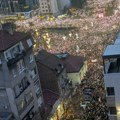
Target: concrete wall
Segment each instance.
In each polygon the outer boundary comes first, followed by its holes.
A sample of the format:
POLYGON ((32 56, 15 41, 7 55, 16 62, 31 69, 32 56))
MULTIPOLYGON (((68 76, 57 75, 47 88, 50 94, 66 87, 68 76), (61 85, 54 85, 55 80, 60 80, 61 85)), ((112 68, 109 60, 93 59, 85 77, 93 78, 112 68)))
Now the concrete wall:
POLYGON ((72 73, 68 73, 68 77, 70 81, 71 80, 74 88, 76 84, 80 84, 82 79, 83 79, 87 70, 87 62, 86 60, 83 66, 80 70, 79 72, 72 73))
POLYGON ((50 0, 50 2, 51 10, 54 15, 58 15, 60 12, 58 6, 57 0, 50 0))
POLYGON ((6 89, 0 89, 0 112, 10 112, 11 111, 9 102, 8 97, 6 91, 6 89), (6 105, 6 109, 5 107, 6 105))
POLYGON ((20 119, 19 116, 18 110, 16 104, 14 97, 14 91, 10 88, 6 88, 6 90, 8 98, 10 105, 12 113, 14 113, 14 115, 17 119, 18 120, 20 119))
MULTIPOLYGON (((116 98, 115 99, 114 98, 112 103, 114 103, 115 101, 117 112, 117 120, 120 120, 120 73, 111 73, 109 74, 105 74, 104 76, 105 88, 108 87, 114 87, 115 92, 115 96, 112 96, 116 98)), ((114 105, 110 104, 112 105, 109 104, 108 108, 110 106, 111 107, 114 105)), ((111 117, 115 117, 113 116, 111 115, 111 117)), ((107 98, 109 97, 108 95, 107 98)), ((110 119, 113 120, 115 119, 110 119)))

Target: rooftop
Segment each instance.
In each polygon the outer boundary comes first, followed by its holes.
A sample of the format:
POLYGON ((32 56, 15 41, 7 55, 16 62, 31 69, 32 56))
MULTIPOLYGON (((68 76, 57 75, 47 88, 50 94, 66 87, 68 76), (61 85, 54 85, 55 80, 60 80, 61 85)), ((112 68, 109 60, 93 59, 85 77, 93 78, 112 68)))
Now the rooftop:
POLYGON ((82 67, 84 64, 85 58, 81 56, 75 56, 71 55, 68 53, 60 53, 55 55, 57 56, 57 57, 61 59, 64 64, 65 64, 67 73, 70 73, 79 72, 82 67))
POLYGON ((103 58, 113 58, 120 57, 120 45, 108 45, 105 50, 103 56, 103 58))
POLYGON ((43 97, 45 104, 46 107, 45 108, 46 112, 49 113, 51 112, 49 111, 51 111, 53 106, 58 99, 59 99, 59 95, 58 95, 50 90, 44 90, 43 93, 43 97))
POLYGON ((53 70, 57 69, 61 71, 63 68, 59 67, 59 65, 63 65, 62 61, 59 59, 53 54, 49 53, 45 50, 43 50, 39 51, 39 52, 36 56, 36 60, 39 61, 39 62, 52 70, 53 70))
POLYGON ((10 35, 7 31, 3 30, 0 30, 0 52, 4 51, 9 48, 21 41, 27 36, 28 36, 28 33, 20 32, 16 32, 15 30, 13 35, 10 35))

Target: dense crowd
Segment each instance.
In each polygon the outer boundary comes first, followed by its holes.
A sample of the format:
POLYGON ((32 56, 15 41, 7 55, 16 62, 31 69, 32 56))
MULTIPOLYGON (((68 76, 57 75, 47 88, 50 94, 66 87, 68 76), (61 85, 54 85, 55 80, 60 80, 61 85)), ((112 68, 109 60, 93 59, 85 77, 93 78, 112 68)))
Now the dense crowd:
MULTIPOLYGON (((66 52, 66 51, 73 55, 80 55, 85 57, 88 61, 88 71, 83 79, 81 84, 76 86, 75 90, 72 92, 76 94, 71 94, 71 95, 68 101, 67 100, 68 104, 66 107, 65 112, 63 116, 63 120, 66 119, 72 120, 76 118, 82 120, 108 120, 108 118, 107 114, 108 110, 106 106, 105 94, 103 78, 103 72, 102 55, 104 50, 106 46, 107 45, 114 42, 115 38, 120 26, 119 21, 120 23, 120 16, 119 18, 120 13, 119 11, 111 16, 99 15, 101 13, 95 13, 97 14, 93 17, 88 17, 84 10, 77 10, 77 13, 81 14, 82 18, 77 18, 75 19, 72 14, 72 16, 67 16, 67 17, 63 19, 55 18, 56 19, 51 21, 45 20, 46 19, 41 20, 37 17, 32 18, 31 20, 27 20, 23 22, 20 21, 16 23, 18 26, 22 26, 22 30, 26 31, 31 29, 31 32, 36 42, 35 51, 35 52, 41 49, 45 49, 50 52, 53 53, 66 52), (87 87, 94 89, 94 91, 92 95, 90 95, 90 100, 86 107, 86 109, 84 109, 80 106, 84 103, 84 98, 85 94, 83 93, 83 89, 87 87), (34 23, 31 26, 30 23, 34 23)), ((113 0, 102 1, 104 0, 91 0, 93 1, 88 1, 88 4, 95 6, 99 4, 99 6, 102 6, 103 4, 111 2, 113 0), (90 3, 93 2, 94 4, 90 3)))

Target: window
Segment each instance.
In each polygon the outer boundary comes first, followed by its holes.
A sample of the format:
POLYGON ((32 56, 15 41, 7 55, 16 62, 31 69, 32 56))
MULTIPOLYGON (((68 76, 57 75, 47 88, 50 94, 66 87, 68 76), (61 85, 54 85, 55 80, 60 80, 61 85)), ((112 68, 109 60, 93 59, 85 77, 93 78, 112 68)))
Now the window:
POLYGON ((110 96, 114 96, 115 95, 114 88, 115 87, 107 87, 107 95, 110 96))
POLYGON ((17 56, 18 54, 19 52, 20 54, 20 45, 18 45, 16 46, 10 50, 11 54, 13 58, 17 56))
POLYGON ((11 58, 10 50, 9 52, 8 50, 5 54, 6 59, 8 62, 11 58))
POLYGON ((35 77, 37 73, 36 69, 35 67, 32 71, 31 69, 31 78, 34 78, 35 77))
POLYGON ((21 82, 17 84, 14 88, 15 93, 15 97, 18 97, 21 93, 22 95, 22 93, 30 84, 26 77, 24 77, 21 82))
POLYGON ((25 94, 25 98, 27 103, 30 104, 28 103, 32 100, 33 96, 32 92, 28 92, 30 93, 25 94))
POLYGON ((22 80, 22 84, 24 88, 24 89, 28 87, 30 84, 26 77, 25 76, 22 80))
POLYGON ((33 54, 30 54, 29 59, 30 64, 34 59, 34 58, 33 54))
POLYGON ((40 85, 40 84, 38 81, 35 85, 35 92, 38 99, 41 94, 40 85))
POLYGON ((26 103, 25 99, 23 99, 19 102, 18 106, 18 110, 21 111, 25 108, 26 104, 26 103))
POLYGON ((19 73, 21 73, 24 69, 23 60, 19 60, 21 61, 17 62, 17 68, 19 73))
POLYGON ((28 39, 27 42, 29 47, 31 47, 33 45, 31 39, 28 39))
POLYGON ((16 77, 16 74, 15 69, 12 69, 12 73, 13 77, 16 77))
POLYGON ((112 115, 116 115, 117 113, 116 107, 109 107, 109 114, 112 115))

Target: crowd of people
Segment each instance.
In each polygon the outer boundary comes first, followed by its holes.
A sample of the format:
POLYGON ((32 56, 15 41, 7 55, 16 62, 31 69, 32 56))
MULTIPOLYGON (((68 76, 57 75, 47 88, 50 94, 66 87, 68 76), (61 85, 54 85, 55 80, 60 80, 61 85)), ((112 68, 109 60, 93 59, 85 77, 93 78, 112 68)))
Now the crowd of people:
MULTIPOLYGON (((35 17, 29 20, 26 20, 22 22, 20 21, 16 22, 16 23, 19 27, 20 30, 22 25, 22 30, 26 31, 31 30, 31 32, 34 38, 36 43, 35 48, 35 52, 36 52, 41 49, 45 49, 49 52, 54 53, 66 52, 66 51, 73 55, 78 55, 86 57, 88 61, 88 71, 85 76, 80 85, 77 85, 75 89, 75 94, 71 94, 71 96, 68 102, 68 106, 66 107, 66 111, 64 115, 63 116, 63 120, 66 119, 72 120, 76 118, 80 120, 108 120, 108 118, 107 114, 108 110, 106 106, 105 94, 103 78, 103 70, 102 55, 104 50, 106 46, 107 45, 114 42, 117 33, 120 27, 120 16, 119 18, 120 11, 119 11, 111 16, 105 16, 104 14, 99 16, 97 12, 95 16, 87 16, 87 15, 84 10, 79 10, 78 14, 82 11, 81 18, 76 18, 76 20, 73 16, 75 15, 67 16, 68 17, 62 19, 56 18, 57 19, 51 21, 45 20, 46 19, 41 20, 37 17, 35 17), (87 105, 86 109, 81 108, 80 105, 82 105, 84 101, 84 95, 83 90, 85 87, 89 87, 94 89, 94 94, 90 97, 92 98, 88 104, 87 105), (30 23, 34 23, 31 26, 30 23)), ((91 0, 87 2, 89 5, 93 5, 93 7, 99 4, 99 7, 105 6, 105 3, 109 3, 113 0, 102 1, 104 0, 91 0)))

